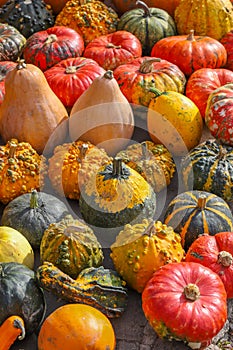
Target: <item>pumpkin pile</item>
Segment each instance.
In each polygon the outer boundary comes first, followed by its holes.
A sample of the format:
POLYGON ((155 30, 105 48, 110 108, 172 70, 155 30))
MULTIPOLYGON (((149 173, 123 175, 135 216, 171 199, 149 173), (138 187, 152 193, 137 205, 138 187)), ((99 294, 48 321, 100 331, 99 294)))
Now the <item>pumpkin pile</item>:
POLYGON ((5 350, 13 349, 19 344, 26 348, 32 335, 38 350, 81 349, 116 350, 118 343, 118 327, 132 311, 132 298, 139 300, 140 311, 159 339, 167 349, 178 341, 186 348, 204 349, 217 342, 216 338, 231 318, 229 306, 233 297, 233 135, 233 49, 233 1, 227 0, 60 0, 0 0, 0 308, 0 349, 5 350))

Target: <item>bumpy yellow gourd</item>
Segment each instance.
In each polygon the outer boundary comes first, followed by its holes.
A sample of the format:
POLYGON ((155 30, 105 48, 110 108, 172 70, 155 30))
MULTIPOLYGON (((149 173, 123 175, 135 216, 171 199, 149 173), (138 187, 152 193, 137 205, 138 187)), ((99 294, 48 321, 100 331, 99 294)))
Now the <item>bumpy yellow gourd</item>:
POLYGON ((148 131, 153 142, 158 143, 162 143, 173 155, 180 156, 187 154, 189 150, 198 145, 202 136, 203 126, 203 121, 199 109, 191 99, 180 93, 173 91, 161 92, 155 89, 151 90, 155 93, 155 97, 150 102, 147 115, 147 121, 148 131))
POLYGON ((144 219, 139 223, 133 225, 129 224, 125 225, 124 229, 117 236, 115 241, 111 246, 111 251, 110 255, 113 261, 116 270, 128 284, 132 288, 139 292, 142 292, 147 282, 152 276, 152 275, 159 267, 172 262, 179 262, 183 259, 184 251, 181 245, 181 240, 179 235, 174 232, 172 227, 164 224, 160 221, 155 221, 144 219))

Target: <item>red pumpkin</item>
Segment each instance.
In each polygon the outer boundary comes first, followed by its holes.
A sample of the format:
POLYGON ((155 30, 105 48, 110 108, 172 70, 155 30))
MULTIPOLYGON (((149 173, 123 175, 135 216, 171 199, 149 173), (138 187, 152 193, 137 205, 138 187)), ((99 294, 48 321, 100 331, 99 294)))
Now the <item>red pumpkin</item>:
POLYGON ((101 67, 94 60, 82 57, 77 57, 75 58, 69 58, 62 61, 58 63, 54 66, 44 72, 44 74, 51 88, 62 102, 65 106, 71 108, 77 99, 91 84, 95 78, 104 74, 105 70, 101 67))
POLYGON ((227 62, 225 66, 225 68, 232 70, 233 70, 233 28, 232 30, 225 34, 220 41, 221 43, 225 48, 227 52, 227 62))
POLYGON ((233 297, 233 282, 232 284, 233 276, 233 232, 220 232, 212 236, 212 235, 205 234, 199 237, 193 242, 188 251, 185 258, 185 262, 194 262, 199 263, 209 268, 216 273, 222 280, 226 290, 228 299, 233 297))
POLYGON ((151 87, 156 88, 162 92, 170 90, 182 93, 184 93, 184 89, 186 82, 186 78, 180 69, 172 63, 162 59, 144 56, 136 59, 127 64, 121 65, 113 71, 115 77, 122 92, 130 103, 141 105, 148 107, 149 104, 152 98, 154 98, 154 93, 148 91, 151 87))
POLYGON ((211 134, 215 138, 222 143, 233 147, 233 83, 229 83, 222 86, 214 90, 209 96, 207 103, 205 115, 205 123, 211 134))
POLYGON ((82 37, 74 30, 70 28, 63 26, 54 26, 45 30, 37 32, 33 34, 27 39, 26 44, 24 48, 23 55, 26 63, 31 63, 39 67, 43 71, 53 66, 63 60, 72 57, 76 57, 81 56, 84 50, 84 42, 82 37))
POLYGON ((84 57, 93 59, 101 66, 106 70, 113 70, 121 64, 125 64, 142 55, 142 47, 140 42, 138 38, 130 32, 121 30, 123 31, 117 31, 113 33, 106 35, 98 37, 90 42, 86 47, 83 55, 84 57))
POLYGON ((208 98, 211 92, 212 92, 219 87, 228 83, 233 82, 233 72, 228 69, 220 68, 213 69, 211 68, 202 68, 192 73, 187 82, 186 87, 186 93, 185 91, 186 96, 190 98, 194 102, 198 108, 203 118, 205 117, 205 112, 208 98))
POLYGON ((164 38, 158 41, 153 47, 151 51, 151 57, 159 57, 163 59, 167 60, 178 66, 186 76, 190 76, 193 72, 201 68, 218 68, 222 67, 226 64, 227 60, 227 53, 225 47, 217 40, 207 36, 195 36, 193 31, 191 30, 189 35, 177 35, 164 38))
POLYGON ((180 262, 178 263, 172 263, 162 266, 159 270, 155 271, 152 277, 148 282, 142 294, 142 305, 144 313, 150 324, 161 338, 181 340, 185 342, 204 343, 209 342, 221 329, 224 325, 227 319, 227 305, 226 301, 227 297, 224 285, 219 276, 210 269, 200 264, 192 262, 180 262))

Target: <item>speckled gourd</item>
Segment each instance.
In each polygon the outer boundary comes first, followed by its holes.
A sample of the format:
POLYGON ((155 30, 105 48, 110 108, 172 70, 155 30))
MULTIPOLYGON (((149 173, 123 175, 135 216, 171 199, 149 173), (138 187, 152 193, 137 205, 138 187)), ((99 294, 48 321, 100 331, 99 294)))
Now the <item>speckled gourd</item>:
POLYGON ((181 244, 181 239, 179 234, 175 233, 172 227, 162 223, 161 221, 156 221, 144 219, 141 222, 133 225, 129 224, 125 225, 124 229, 120 231, 115 241, 111 246, 111 251, 110 256, 112 259, 116 270, 128 284, 132 288, 141 293, 143 290, 147 282, 152 276, 152 275, 159 267, 172 262, 180 262, 184 256, 184 251, 181 244))

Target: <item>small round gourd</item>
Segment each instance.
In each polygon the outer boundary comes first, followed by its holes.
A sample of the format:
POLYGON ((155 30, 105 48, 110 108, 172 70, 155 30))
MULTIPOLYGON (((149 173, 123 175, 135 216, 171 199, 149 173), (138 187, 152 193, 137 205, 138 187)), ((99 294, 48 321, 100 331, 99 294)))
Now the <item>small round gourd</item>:
POLYGON ((66 205, 59 199, 54 196, 54 195, 43 192, 38 192, 34 189, 29 193, 23 194, 10 201, 5 207, 2 214, 1 223, 3 225, 11 227, 19 231, 29 241, 33 248, 39 248, 43 234, 50 224, 61 220, 69 211, 66 205))
POLYGON ((166 225, 159 221, 143 219, 141 222, 133 225, 129 224, 125 225, 124 229, 118 234, 115 241, 111 246, 111 256, 116 270, 128 284, 132 288, 141 293, 145 287, 146 284, 153 274, 159 267, 169 263, 178 262, 182 260, 184 255, 184 251, 181 244, 181 238, 178 234, 174 232, 173 228, 166 225))
POLYGON ((214 236, 217 232, 224 231, 233 231, 233 216, 229 205, 220 197, 210 192, 195 190, 190 190, 179 194, 171 200, 166 209, 164 216, 164 220, 165 224, 172 226, 175 232, 181 234, 181 241, 182 245, 186 251, 199 235, 206 233, 214 236))
POLYGON ((97 267, 101 265, 103 261, 103 253, 102 248, 93 231, 85 222, 75 218, 68 214, 61 220, 56 223, 53 223, 45 230, 41 240, 40 249, 40 257, 42 262, 51 262, 62 271, 73 278, 76 278, 79 273, 86 267, 97 267))

